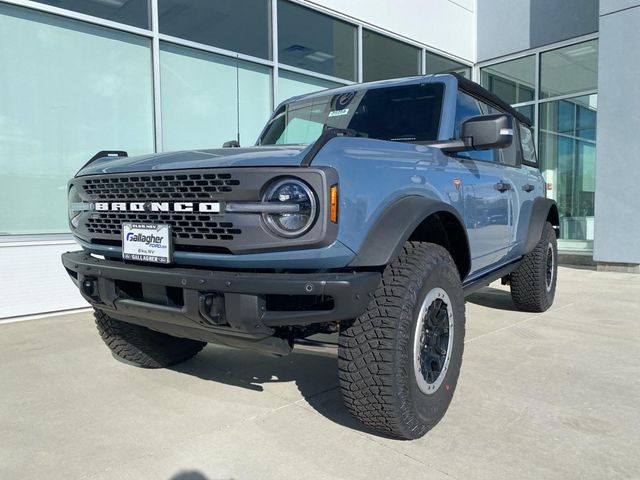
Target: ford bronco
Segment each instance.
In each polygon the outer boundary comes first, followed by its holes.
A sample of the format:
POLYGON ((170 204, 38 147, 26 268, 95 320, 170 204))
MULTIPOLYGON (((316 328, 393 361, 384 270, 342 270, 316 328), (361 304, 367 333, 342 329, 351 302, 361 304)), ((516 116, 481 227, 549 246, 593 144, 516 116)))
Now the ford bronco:
POLYGON ((442 418, 452 399, 461 366, 465 331, 465 296, 497 279, 509 285, 516 308, 540 313, 553 303, 557 278, 558 209, 545 195, 545 184, 538 168, 529 119, 478 85, 455 75, 434 75, 359 84, 292 98, 278 106, 253 147, 186 151, 127 158, 126 152, 100 151, 68 184, 70 228, 83 250, 64 254, 61 261, 83 296, 93 306, 100 336, 115 355, 146 369, 165 367, 195 356, 207 342, 279 355, 289 354, 296 340, 323 332, 339 332, 338 363, 340 388, 348 410, 366 425, 399 438, 420 438, 442 418))

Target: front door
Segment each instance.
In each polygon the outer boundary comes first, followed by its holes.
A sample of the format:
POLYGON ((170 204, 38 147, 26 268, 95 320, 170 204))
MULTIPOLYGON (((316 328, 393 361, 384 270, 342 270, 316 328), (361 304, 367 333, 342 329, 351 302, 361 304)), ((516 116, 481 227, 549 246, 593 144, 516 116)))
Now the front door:
POLYGON ((472 175, 465 175, 465 181, 462 185, 464 200, 464 219, 471 249, 472 265, 472 272, 476 274, 501 261, 504 257, 509 247, 509 239, 511 231, 512 213, 511 191, 514 187, 503 175, 502 166, 488 161, 466 159, 461 162, 472 175))

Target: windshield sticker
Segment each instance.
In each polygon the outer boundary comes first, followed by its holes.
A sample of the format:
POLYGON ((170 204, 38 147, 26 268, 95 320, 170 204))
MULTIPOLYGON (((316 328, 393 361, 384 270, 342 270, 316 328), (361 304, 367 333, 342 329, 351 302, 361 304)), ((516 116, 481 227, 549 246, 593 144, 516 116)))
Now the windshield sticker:
POLYGON ((333 117, 347 115, 350 109, 346 108, 345 109, 332 111, 329 112, 328 117, 333 117))
POLYGON ((339 95, 336 99, 335 97, 335 109, 338 110, 342 109, 347 107, 352 100, 353 100, 355 96, 355 92, 350 92, 339 95))

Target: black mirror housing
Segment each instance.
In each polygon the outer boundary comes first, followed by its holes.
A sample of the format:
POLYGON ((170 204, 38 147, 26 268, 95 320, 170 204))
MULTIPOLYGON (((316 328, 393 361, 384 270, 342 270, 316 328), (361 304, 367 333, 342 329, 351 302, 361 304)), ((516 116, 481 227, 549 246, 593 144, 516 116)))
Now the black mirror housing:
POLYGON ((463 140, 470 144, 472 150, 485 150, 497 148, 506 148, 512 144, 514 133, 514 124, 513 117, 508 114, 491 114, 472 117, 463 122, 460 135, 463 140))

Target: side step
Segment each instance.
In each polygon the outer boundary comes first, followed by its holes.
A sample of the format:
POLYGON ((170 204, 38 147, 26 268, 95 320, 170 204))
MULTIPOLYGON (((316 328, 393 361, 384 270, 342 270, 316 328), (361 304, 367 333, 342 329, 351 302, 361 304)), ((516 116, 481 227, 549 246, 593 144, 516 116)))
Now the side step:
POLYGON ((503 277, 511 273, 518 268, 522 260, 520 259, 516 261, 508 264, 494 271, 488 273, 467 283, 463 284, 463 288, 465 297, 475 292, 481 288, 488 285, 494 281, 503 277))

